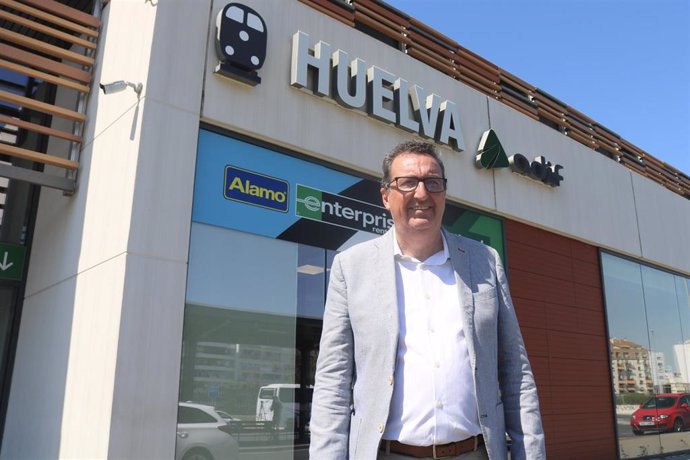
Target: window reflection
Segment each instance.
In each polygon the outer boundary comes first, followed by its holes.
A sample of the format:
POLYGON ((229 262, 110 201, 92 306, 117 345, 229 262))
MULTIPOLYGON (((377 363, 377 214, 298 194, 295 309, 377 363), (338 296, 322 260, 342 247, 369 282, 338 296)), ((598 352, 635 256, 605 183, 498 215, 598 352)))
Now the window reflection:
POLYGON ((610 339, 610 347, 613 385, 616 401, 618 441, 621 458, 635 458, 690 449, 690 423, 690 379, 687 372, 690 341, 687 335, 690 323, 690 296, 688 292, 688 279, 608 254, 602 254, 602 265, 610 339))
POLYGON ((180 388, 180 407, 189 412, 191 406, 209 419, 207 424, 193 427, 178 418, 177 458, 183 458, 195 444, 211 451, 220 442, 232 445, 227 439, 229 435, 237 447, 234 454, 227 453, 215 458, 248 458, 295 459, 306 458, 309 439, 309 418, 328 271, 335 251, 194 223, 192 228, 189 275, 183 337, 180 388), (213 426, 213 438, 202 430, 213 426), (198 444, 190 443, 190 437, 198 437, 198 444), (213 445, 202 446, 207 441, 213 445))

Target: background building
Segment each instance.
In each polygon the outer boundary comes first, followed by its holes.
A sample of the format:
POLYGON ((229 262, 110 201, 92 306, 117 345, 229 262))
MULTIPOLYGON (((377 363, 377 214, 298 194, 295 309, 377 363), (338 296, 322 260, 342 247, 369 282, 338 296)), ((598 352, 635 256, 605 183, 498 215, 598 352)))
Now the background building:
POLYGON ((653 394, 654 388, 658 384, 662 370, 659 370, 656 360, 650 359, 650 354, 644 347, 629 341, 622 339, 611 339, 611 364, 615 394, 623 394, 628 393, 649 395, 653 394))

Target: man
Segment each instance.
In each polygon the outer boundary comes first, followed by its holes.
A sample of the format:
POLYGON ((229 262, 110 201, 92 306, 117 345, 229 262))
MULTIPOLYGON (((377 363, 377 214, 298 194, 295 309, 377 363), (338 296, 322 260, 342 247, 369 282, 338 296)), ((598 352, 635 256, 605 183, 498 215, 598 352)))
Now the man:
POLYGON ((506 431, 512 440, 511 460, 545 459, 543 432, 536 389, 508 289, 505 273, 496 251, 480 243, 445 232, 440 228, 445 205, 446 181, 443 164, 431 143, 407 142, 399 145, 384 158, 381 194, 384 205, 391 213, 395 226, 382 237, 353 247, 336 256, 332 265, 318 362, 312 410, 310 460, 409 460, 413 458, 490 459, 507 459, 506 431))

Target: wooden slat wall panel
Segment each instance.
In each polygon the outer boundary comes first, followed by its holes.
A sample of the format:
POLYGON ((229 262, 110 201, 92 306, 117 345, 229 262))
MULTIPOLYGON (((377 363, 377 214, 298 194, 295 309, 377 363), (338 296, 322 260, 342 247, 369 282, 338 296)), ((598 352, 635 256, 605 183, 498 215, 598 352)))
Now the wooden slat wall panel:
POLYGON ((36 22, 34 20, 26 18, 10 13, 5 10, 0 10, 0 19, 7 20, 45 34, 86 48, 95 49, 96 45, 92 42, 52 28, 36 22))
POLYGON ((448 75, 456 75, 458 74, 457 70, 447 64, 442 62, 432 53, 422 51, 415 48, 408 49, 408 54, 425 63, 437 69, 444 69, 448 75))
POLYGON ((46 164, 61 167, 67 169, 73 170, 78 168, 78 163, 76 162, 53 156, 40 153, 30 150, 9 145, 8 144, 0 143, 0 153, 11 156, 46 164))
POLYGON ((36 39, 31 38, 15 32, 4 29, 0 29, 0 39, 34 50, 44 53, 59 59, 63 59, 78 64, 88 66, 92 66, 95 61, 91 58, 75 52, 66 50, 57 46, 51 45, 36 39))
POLYGON ((500 90, 499 86, 494 79, 485 77, 484 75, 481 75, 473 70, 473 67, 463 64, 462 60, 460 60, 460 64, 459 73, 464 79, 471 80, 474 86, 487 88, 486 92, 494 97, 500 90))
MULTIPOLYGON (((19 26, 16 30, 27 31, 20 33, 3 27, 0 31, 0 66, 8 71, 61 87, 88 94, 94 60, 91 55, 96 48, 100 24, 99 19, 53 0, 0 0, 0 4, 6 9, 0 9, 0 19, 19 26), (84 54, 65 47, 87 50, 84 54)), ((80 132, 80 127, 86 119, 86 115, 77 111, 33 98, 7 91, 0 91, 0 99, 17 108, 17 113, 21 114, 26 109, 64 118, 75 122, 75 132, 80 132)), ((2 154, 72 170, 78 169, 78 162, 24 149, 19 145, 1 144, 0 150, 2 154)), ((17 116, 0 115, 1 123, 41 135, 63 139, 75 144, 82 143, 79 135, 24 120, 17 116)))
POLYGON ((480 78, 485 80, 488 82, 488 86, 498 89, 499 85, 498 83, 499 79, 498 74, 495 69, 489 69, 484 66, 478 65, 475 60, 468 59, 466 54, 458 53, 456 56, 456 61, 462 73, 473 74, 480 78))
POLYGON ((85 93, 89 91, 89 87, 63 78, 57 77, 47 73, 35 70, 29 67, 22 66, 6 60, 0 59, 0 67, 19 73, 52 83, 80 91, 85 93))
POLYGON ((510 106, 514 109, 538 121, 538 114, 537 109, 523 104, 521 100, 517 98, 510 94, 505 93, 501 93, 498 99, 505 104, 510 106))
MULTIPOLYGON (((620 145, 626 141, 619 136, 573 108, 566 105, 533 86, 466 49, 452 40, 413 18, 388 8, 384 3, 373 0, 353 0, 354 15, 336 1, 322 0, 299 0, 354 27, 355 19, 401 43, 409 55, 459 80, 475 89, 496 99, 532 118, 542 121, 588 147, 615 159, 621 158, 620 145), (516 90, 525 93, 520 97, 510 93, 516 90)), ((629 150, 645 159, 645 164, 641 165, 629 160, 618 162, 623 165, 661 184, 680 195, 690 199, 690 176, 662 162, 633 146, 629 150)))
POLYGON ((443 61, 445 65, 449 65, 453 68, 453 64, 457 59, 457 54, 451 50, 431 40, 415 30, 409 30, 408 35, 411 42, 410 47, 419 50, 424 53, 431 53, 437 56, 439 60, 443 61))
POLYGON ((81 113, 71 110, 25 97, 16 95, 16 94, 0 90, 0 99, 10 103, 36 110, 40 112, 60 116, 75 121, 83 122, 85 119, 85 115, 81 113))
POLYGON ((90 73, 74 67, 25 51, 15 47, 0 43, 0 57, 2 57, 18 63, 27 65, 36 69, 47 71, 59 76, 64 76, 86 84, 90 83, 91 77, 90 73))
POLYGON ((73 134, 44 126, 10 117, 0 114, 0 122, 10 126, 14 126, 41 134, 52 136, 78 143, 81 142, 81 138, 73 134))
POLYGON ((450 38, 442 34, 434 29, 419 21, 414 18, 410 17, 409 21, 411 25, 416 27, 426 33, 434 37, 438 41, 444 43, 448 48, 455 49, 459 48, 459 44, 450 38))
POLYGON ((354 14, 345 14, 341 13, 340 9, 334 6, 327 0, 299 0, 300 2, 308 4, 311 7, 323 13, 328 16, 346 24, 354 28, 354 14))
POLYGON ((82 26, 32 7, 13 0, 0 0, 0 5, 5 5, 15 10, 42 20, 47 21, 69 30, 95 38, 98 37, 98 31, 82 26))
POLYGON ((409 25, 409 21, 401 16, 400 16, 393 11, 379 4, 378 2, 370 0, 361 0, 356 2, 355 9, 359 10, 370 11, 381 17, 400 28, 407 28, 409 25))
POLYGON ((100 27, 100 20, 93 16, 70 7, 53 0, 24 0, 22 2, 74 22, 90 28, 97 29, 100 27))

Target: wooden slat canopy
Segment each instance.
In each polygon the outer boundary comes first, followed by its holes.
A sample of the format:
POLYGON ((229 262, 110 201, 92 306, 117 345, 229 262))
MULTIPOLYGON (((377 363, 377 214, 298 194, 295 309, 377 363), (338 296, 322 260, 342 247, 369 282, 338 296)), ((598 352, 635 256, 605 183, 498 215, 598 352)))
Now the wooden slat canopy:
MULTIPOLYGON (((68 89, 82 95, 88 94, 92 78, 93 56, 99 35, 100 19, 54 0, 0 0, 0 67, 5 75, 9 72, 26 77, 17 81, 26 81, 26 91, 22 94, 15 85, 4 84, 0 92, 0 100, 7 109, 0 117, 0 123, 17 133, 23 131, 43 136, 54 137, 69 142, 76 153, 82 141, 80 134, 86 118, 85 113, 75 110, 76 100, 70 101, 70 105, 62 107, 51 100, 39 100, 35 94, 53 94, 49 91, 34 92, 30 89, 40 83, 68 89), (49 126, 55 116, 72 122, 73 129, 68 131, 49 126)), ((16 143, 27 137, 17 134, 14 144, 6 139, 0 143, 0 153, 5 158, 10 157, 62 168, 66 171, 76 171, 80 165, 75 158, 68 159, 26 148, 16 143)), ((17 165, 3 165, 2 172, 9 177, 41 183, 44 173, 33 171, 29 174, 16 170, 22 168, 20 161, 17 165)), ((44 185, 64 184, 69 178, 53 178, 45 180, 44 185)), ((74 189, 73 184, 57 187, 69 191, 74 189)), ((34 145, 47 145, 47 142, 39 142, 34 145)))
POLYGON ((341 0, 298 0, 352 27, 362 24, 388 38, 396 41, 403 52, 532 118, 538 120, 586 146, 659 183, 685 198, 690 199, 690 176, 655 158, 571 107, 466 49, 457 43, 415 19, 379 0, 351 0, 348 4, 341 0), (623 147, 632 157, 626 157, 622 152, 623 147))

